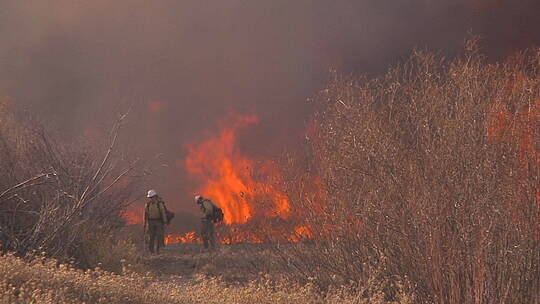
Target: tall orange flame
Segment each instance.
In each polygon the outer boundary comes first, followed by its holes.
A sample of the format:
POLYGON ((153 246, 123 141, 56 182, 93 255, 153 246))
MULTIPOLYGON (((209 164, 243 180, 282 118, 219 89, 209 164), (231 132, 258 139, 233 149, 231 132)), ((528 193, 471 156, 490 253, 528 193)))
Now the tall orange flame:
POLYGON ((274 179, 280 179, 279 170, 270 166, 262 166, 253 160, 241 154, 237 147, 238 130, 259 123, 259 118, 255 115, 236 115, 231 125, 223 126, 218 136, 196 144, 188 145, 188 155, 185 162, 186 171, 196 177, 204 184, 198 191, 203 195, 210 198, 220 206, 224 212, 226 224, 245 224, 258 213, 268 213, 285 218, 289 216, 291 209, 288 197, 273 186, 255 179, 255 171, 263 171, 274 179), (271 202, 270 211, 262 203, 262 196, 271 202))

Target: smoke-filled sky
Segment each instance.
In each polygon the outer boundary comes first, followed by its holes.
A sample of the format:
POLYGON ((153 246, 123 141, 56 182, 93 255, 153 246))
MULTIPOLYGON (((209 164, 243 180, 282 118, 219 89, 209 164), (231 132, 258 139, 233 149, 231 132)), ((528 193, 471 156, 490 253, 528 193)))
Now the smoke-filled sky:
POLYGON ((262 122, 245 134, 242 146, 248 154, 272 154, 299 141, 311 109, 306 100, 324 85, 330 67, 344 73, 377 75, 406 56, 414 46, 425 47, 450 56, 458 52, 469 30, 484 36, 483 45, 491 59, 495 60, 526 47, 540 45, 540 1, 534 0, 346 0, 340 1, 318 0, 270 0, 264 1, 230 0, 201 1, 197 0, 95 0, 91 1, 75 0, 35 1, 0 0, 0 96, 8 96, 39 115, 66 138, 95 135, 112 122, 112 117, 132 102, 134 106, 123 135, 137 147, 136 152, 148 158, 161 154, 160 162, 170 166, 159 169, 152 182, 174 209, 194 211, 184 170, 174 164, 185 157, 185 144, 203 139, 214 132, 227 112, 254 113, 260 116, 262 122))

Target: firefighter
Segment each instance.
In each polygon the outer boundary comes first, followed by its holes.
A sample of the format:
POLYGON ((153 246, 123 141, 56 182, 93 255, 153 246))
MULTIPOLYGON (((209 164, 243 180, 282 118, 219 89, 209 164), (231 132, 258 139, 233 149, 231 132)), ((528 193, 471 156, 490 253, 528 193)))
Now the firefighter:
POLYGON ((216 244, 215 235, 215 229, 214 222, 217 220, 214 218, 216 209, 220 209, 212 201, 198 194, 195 198, 196 203, 200 206, 203 216, 201 219, 201 234, 203 241, 204 248, 206 249, 210 246, 211 249, 215 249, 215 242, 216 244))
POLYGON ((161 199, 157 194, 156 190, 149 190, 147 194, 147 198, 150 198, 145 205, 144 218, 144 225, 145 231, 148 235, 148 248, 151 253, 155 253, 159 254, 160 248, 163 242, 164 236, 164 227, 167 223, 166 209, 164 203, 161 199))

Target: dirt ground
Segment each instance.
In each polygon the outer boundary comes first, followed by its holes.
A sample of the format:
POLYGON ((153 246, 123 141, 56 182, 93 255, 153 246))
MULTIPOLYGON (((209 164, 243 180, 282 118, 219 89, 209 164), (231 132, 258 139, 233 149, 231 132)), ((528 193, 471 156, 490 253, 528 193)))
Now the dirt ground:
POLYGON ((270 250, 263 245, 255 244, 244 244, 220 245, 214 250, 206 250, 199 244, 171 244, 162 248, 159 255, 153 254, 145 254, 143 258, 143 262, 152 273, 164 279, 168 277, 182 278, 187 280, 195 278, 199 276, 218 277, 228 282, 244 283, 257 278, 263 273, 269 273, 273 269, 278 270, 272 266, 275 257, 270 250))

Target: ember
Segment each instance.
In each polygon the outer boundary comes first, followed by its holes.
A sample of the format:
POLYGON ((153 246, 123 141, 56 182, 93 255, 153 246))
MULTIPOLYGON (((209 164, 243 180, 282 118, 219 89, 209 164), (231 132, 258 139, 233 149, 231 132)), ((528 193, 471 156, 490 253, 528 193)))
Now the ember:
POLYGON ((185 235, 180 235, 170 234, 165 237, 165 244, 189 243, 201 243, 202 241, 200 237, 198 237, 195 231, 191 231, 184 234, 185 235))

